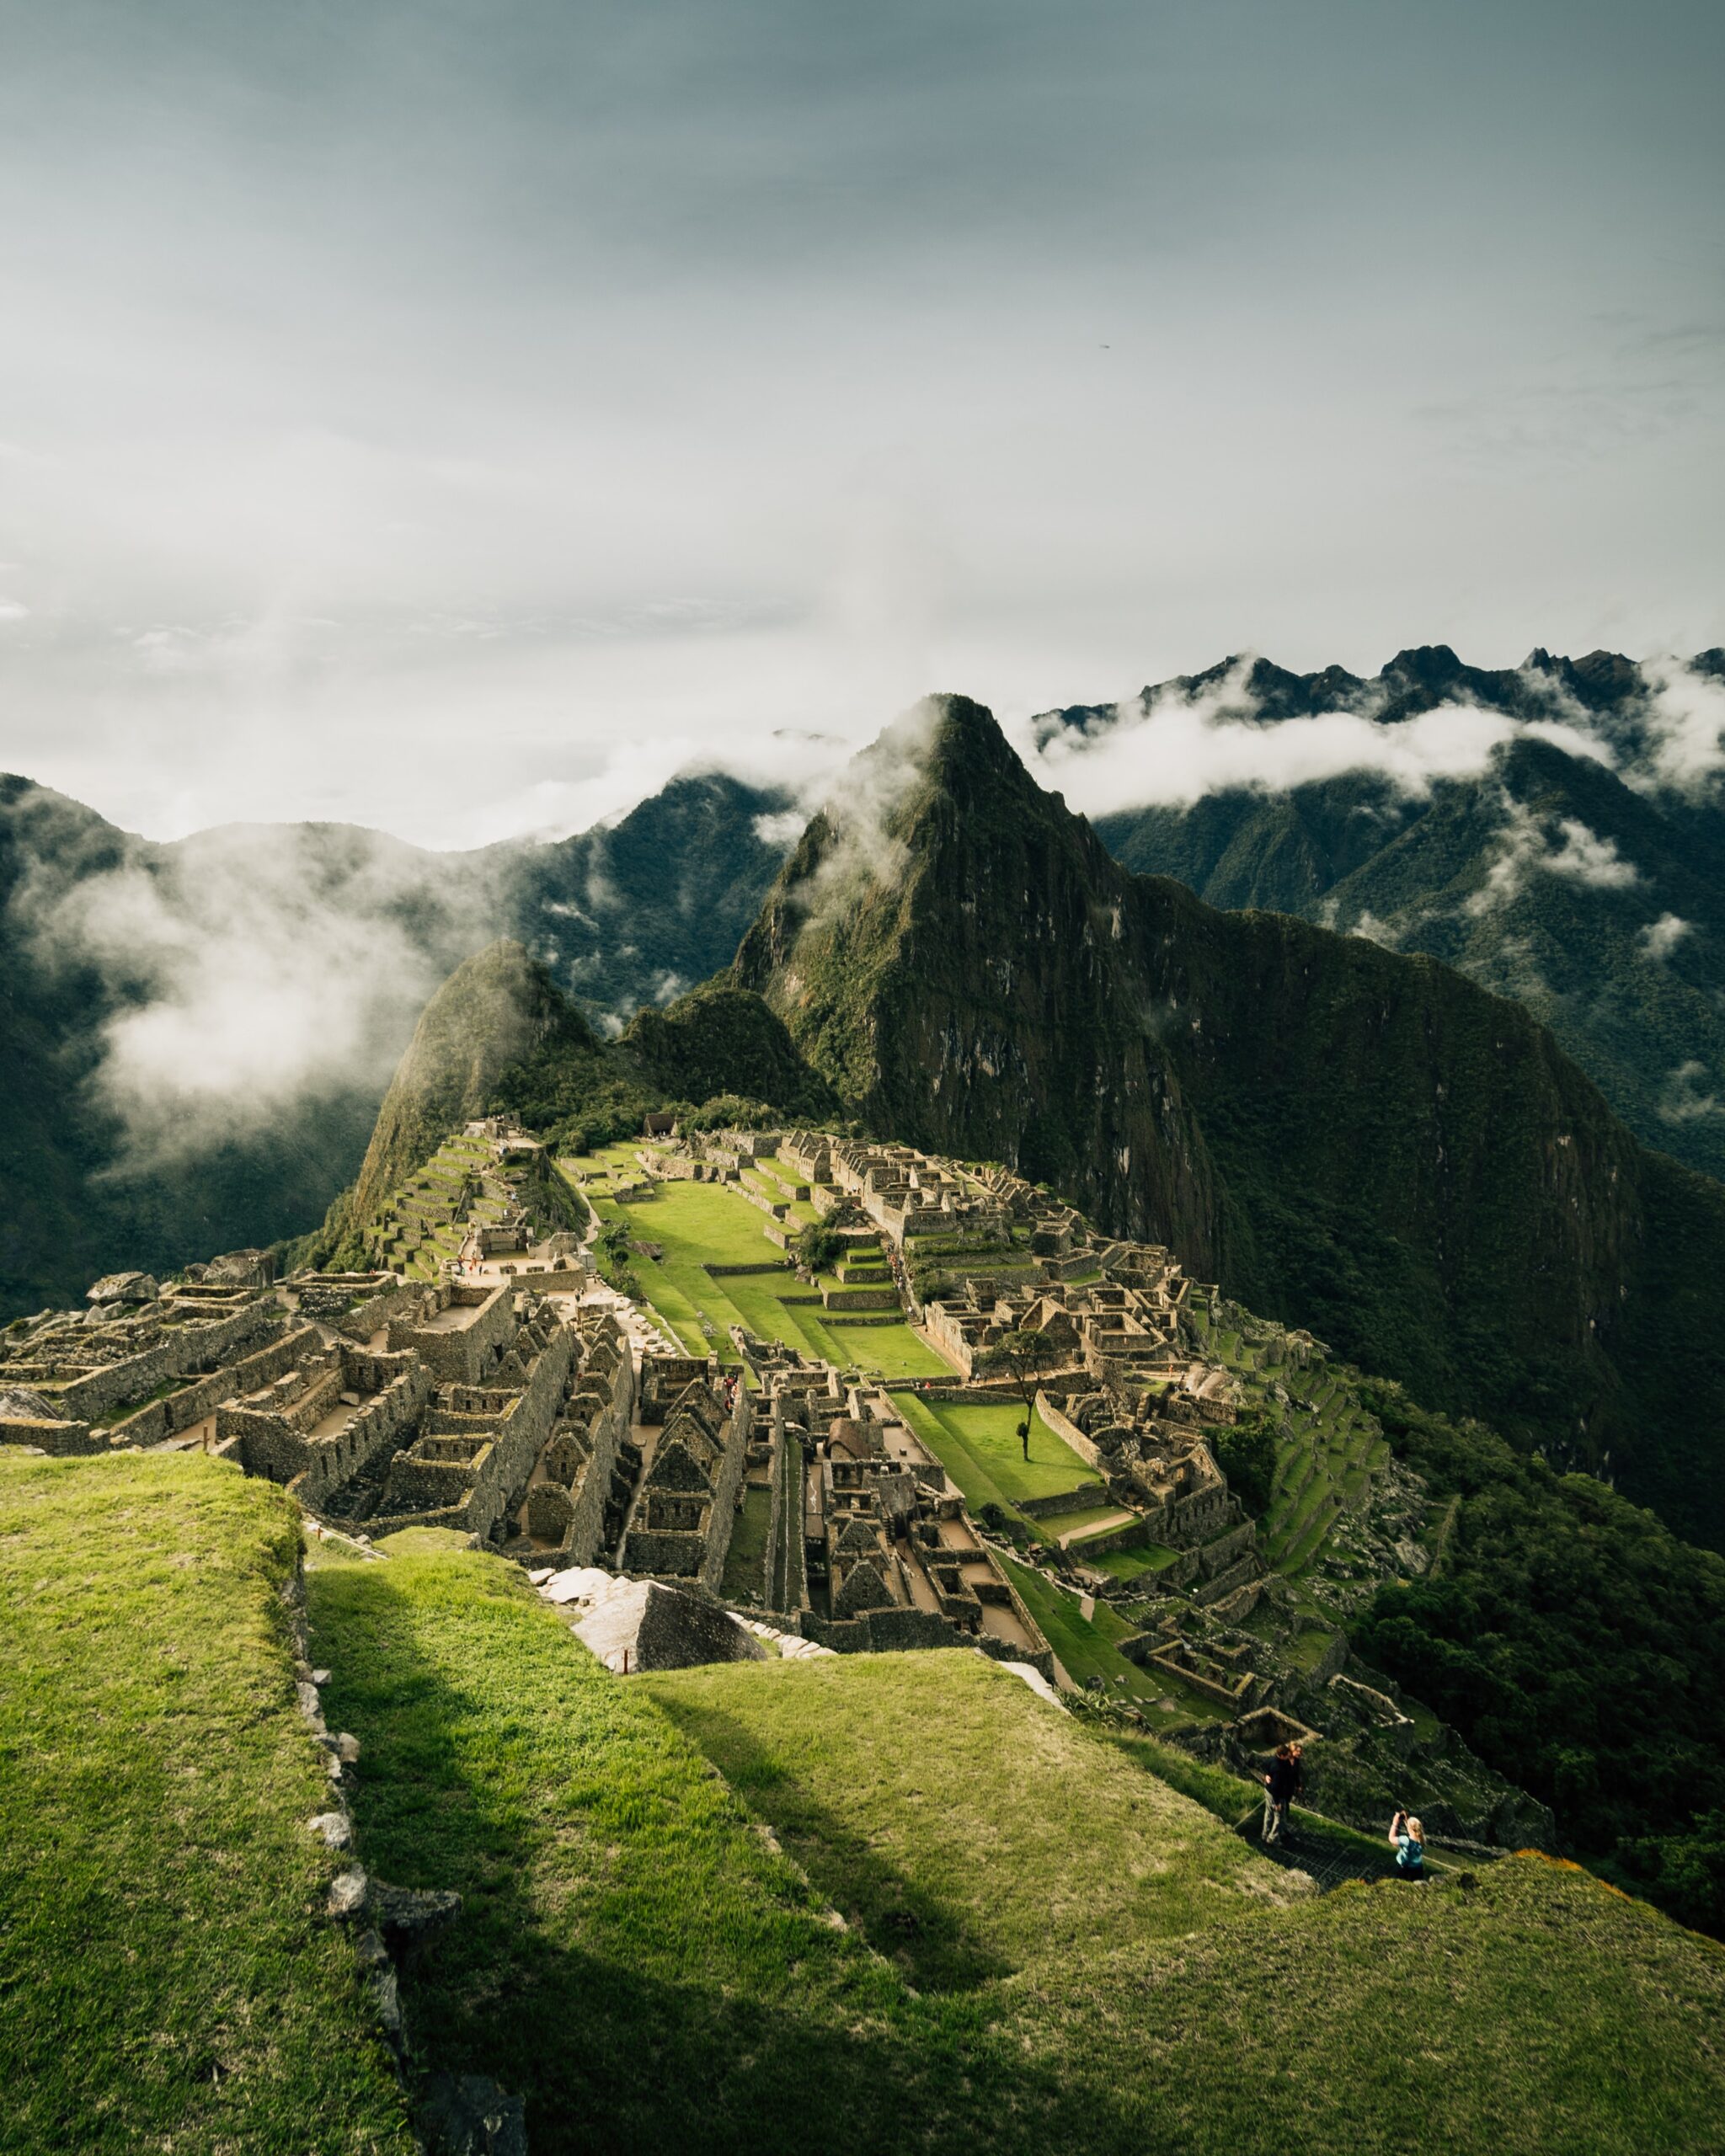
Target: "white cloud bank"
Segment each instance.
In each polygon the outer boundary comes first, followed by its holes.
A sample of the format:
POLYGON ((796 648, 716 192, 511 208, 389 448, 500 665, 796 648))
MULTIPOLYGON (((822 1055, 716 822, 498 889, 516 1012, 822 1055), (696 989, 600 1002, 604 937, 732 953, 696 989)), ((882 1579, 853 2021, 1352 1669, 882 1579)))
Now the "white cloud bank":
POLYGON ((125 1167, 147 1170, 192 1159, 225 1142, 261 1135, 310 1102, 387 1081, 419 1009, 463 951, 478 940, 479 887, 441 890, 428 909, 424 875, 407 850, 360 832, 338 834, 334 848, 298 827, 227 827, 161 855, 136 851, 83 877, 51 843, 61 806, 47 796, 33 828, 32 858, 3 923, 44 963, 94 969, 111 1004, 93 1082, 98 1102, 117 1117, 125 1135, 125 1167))
POLYGON ((1654 961, 1664 961, 1684 937, 1691 932, 1691 924, 1668 911, 1639 931, 1639 939, 1645 955, 1654 961))
POLYGON ((1407 796, 1423 796, 1436 779, 1477 776, 1487 769, 1494 750, 1519 737, 1546 739, 1573 755, 1610 762, 1609 746, 1569 717, 1525 720, 1470 703, 1447 704, 1413 718, 1386 723, 1365 710, 1340 708, 1308 717, 1263 719, 1247 684, 1253 659, 1247 654, 1220 683, 1190 698, 1173 687, 1115 706, 1112 718, 1091 733, 1062 732, 1030 752, 1033 770, 1081 812, 1092 815, 1140 806, 1188 807, 1210 792, 1243 787, 1275 792, 1354 772, 1374 772, 1407 796))

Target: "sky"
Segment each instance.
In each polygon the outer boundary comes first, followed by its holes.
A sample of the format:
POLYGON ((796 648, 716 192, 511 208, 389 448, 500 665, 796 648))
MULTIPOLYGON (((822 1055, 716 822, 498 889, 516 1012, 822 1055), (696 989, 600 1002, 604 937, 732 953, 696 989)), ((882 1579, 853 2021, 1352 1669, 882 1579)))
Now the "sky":
POLYGON ((1643 659, 1725 643, 1719 478, 1725 441, 1725 134, 1717 121, 1725 11, 1696 1, 1140 1, 873 0, 864 8, 787 0, 150 0, 0 1, 0 760, 159 839, 235 819, 352 819, 439 847, 590 826, 694 762, 793 777, 834 743, 860 743, 927 691, 964 691, 1012 720, 1059 703, 1107 702, 1241 651, 1370 674, 1402 646, 1445 641, 1480 665, 1605 645, 1643 659))

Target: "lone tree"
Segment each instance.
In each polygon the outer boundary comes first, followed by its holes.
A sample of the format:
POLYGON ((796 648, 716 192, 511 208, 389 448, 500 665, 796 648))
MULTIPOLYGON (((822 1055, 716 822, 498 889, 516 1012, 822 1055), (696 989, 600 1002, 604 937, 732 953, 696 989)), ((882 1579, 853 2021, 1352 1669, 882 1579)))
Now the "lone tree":
POLYGON ((819 1273, 834 1267, 846 1247, 846 1238, 825 1221, 815 1221, 803 1226, 793 1245, 795 1257, 812 1273, 819 1273))
POLYGON ((630 1236, 628 1225, 620 1219, 606 1226, 598 1239, 599 1250, 613 1268, 620 1271, 627 1262, 630 1247, 630 1236))
POLYGON ((1029 1459, 1029 1437, 1037 1378, 1064 1359, 1064 1351, 1043 1331, 1013 1329, 978 1356, 973 1367, 977 1376, 1008 1376, 1019 1390, 1025 1409, 1024 1417, 1017 1427, 1026 1461, 1029 1459))

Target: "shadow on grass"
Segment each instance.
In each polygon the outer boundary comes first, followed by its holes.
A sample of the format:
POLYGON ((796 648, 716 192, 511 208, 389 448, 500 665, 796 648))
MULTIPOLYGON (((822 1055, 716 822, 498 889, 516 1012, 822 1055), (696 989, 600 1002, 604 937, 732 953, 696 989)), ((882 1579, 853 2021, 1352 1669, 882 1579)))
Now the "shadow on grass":
POLYGON ((715 1764, 745 1801, 770 1824, 784 1849, 802 1866, 814 1886, 918 1991, 958 1993, 1012 1974, 1012 1965, 972 1935, 961 1913, 885 1861, 865 1838, 819 1802, 748 1726, 729 1714, 697 1701, 680 1698, 660 1701, 662 1710, 715 1764))
MULTIPOLYGON (((510 1597, 442 1591, 463 1561, 446 1560, 429 1596, 384 1566, 313 1575, 315 1652, 334 1668, 327 1710, 363 1748, 354 1802, 360 1860, 393 1884, 459 1890, 463 1914, 403 1983, 403 2010, 416 2072, 482 2073, 525 2095, 534 2156, 624 2149, 764 2156, 838 2143, 852 2156, 903 2150, 1123 2152, 1140 2143, 1108 2091, 1081 2073, 1030 2064, 1009 2029, 986 1961, 951 1917, 860 1848, 829 1840, 827 1861, 890 1943, 972 1988, 918 1996, 856 1938, 813 1924, 789 1876, 764 1866, 750 1828, 714 1793, 705 1764, 645 1694, 601 1672, 510 1597), (720 1816, 703 1897, 676 1881, 680 1836, 713 1837, 720 1816), (893 1941, 895 1913, 915 1921, 893 1941)), ((761 1762, 749 1800, 814 1827, 761 1762)))

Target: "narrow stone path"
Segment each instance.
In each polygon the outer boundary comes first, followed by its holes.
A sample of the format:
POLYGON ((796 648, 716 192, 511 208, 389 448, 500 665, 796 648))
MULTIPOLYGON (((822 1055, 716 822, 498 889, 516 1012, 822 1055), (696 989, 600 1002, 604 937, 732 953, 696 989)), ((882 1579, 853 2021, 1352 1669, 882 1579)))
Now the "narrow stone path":
POLYGON ((1119 1511, 1097 1522, 1092 1523, 1081 1530, 1071 1531, 1056 1538, 1061 1549, 1071 1549, 1076 1543, 1081 1543, 1117 1527, 1130 1524, 1138 1515, 1124 1511, 1119 1511))

